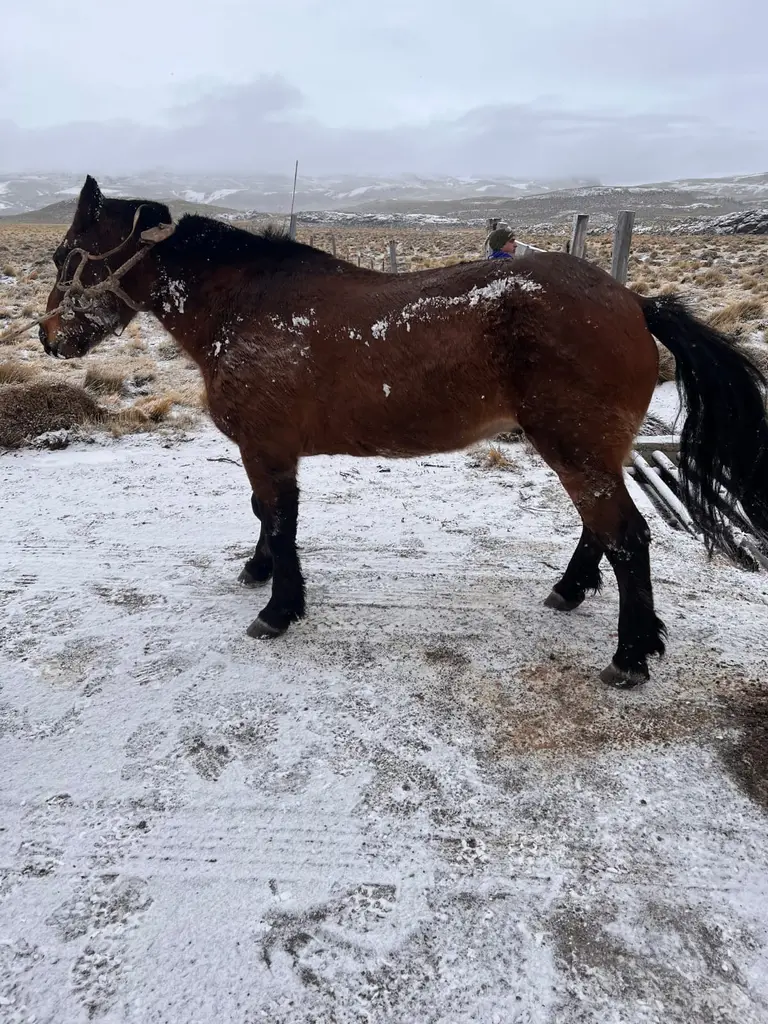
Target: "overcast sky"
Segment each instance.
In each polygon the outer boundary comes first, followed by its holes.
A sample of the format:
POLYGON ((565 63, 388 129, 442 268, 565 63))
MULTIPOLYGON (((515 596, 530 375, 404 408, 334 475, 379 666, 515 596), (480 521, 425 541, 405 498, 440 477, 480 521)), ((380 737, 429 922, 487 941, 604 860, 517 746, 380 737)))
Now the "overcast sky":
POLYGON ((5 43, 0 71, 0 170, 84 170, 126 172, 151 167, 202 171, 285 171, 297 156, 306 175, 340 172, 496 174, 524 177, 591 175, 608 182, 634 182, 684 176, 756 172, 768 169, 768 3, 764 0, 546 0, 379 0, 216 0, 133 0, 128 4, 89 0, 29 0, 4 7, 1 24, 5 43))

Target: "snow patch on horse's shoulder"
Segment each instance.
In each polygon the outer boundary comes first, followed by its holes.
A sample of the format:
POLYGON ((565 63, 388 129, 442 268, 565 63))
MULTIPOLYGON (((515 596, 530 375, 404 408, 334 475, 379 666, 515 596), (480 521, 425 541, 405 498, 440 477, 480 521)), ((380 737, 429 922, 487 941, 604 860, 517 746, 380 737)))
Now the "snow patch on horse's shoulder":
POLYGON ((179 313, 183 314, 187 295, 185 281, 169 279, 168 284, 168 288, 170 296, 174 303, 179 313))

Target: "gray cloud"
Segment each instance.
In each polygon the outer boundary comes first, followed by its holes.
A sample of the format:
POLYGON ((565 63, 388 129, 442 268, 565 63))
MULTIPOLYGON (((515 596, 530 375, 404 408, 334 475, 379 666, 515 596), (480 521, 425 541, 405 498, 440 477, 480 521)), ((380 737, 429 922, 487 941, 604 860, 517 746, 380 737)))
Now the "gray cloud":
POLYGON ((629 8, 612 0, 544 0, 526 5, 490 0, 472 8, 463 0, 392 0, 376 7, 353 0, 284 0, 280 5, 228 0, 209 5, 133 0, 130 25, 151 25, 151 31, 133 32, 121 12, 102 5, 94 18, 94 0, 13 5, 3 18, 8 37, 25 41, 5 53, 0 92, 0 162, 5 170, 50 169, 120 173, 158 167, 181 171, 286 172, 298 156, 307 175, 343 172, 377 173, 504 174, 524 177, 590 175, 617 182, 764 170, 768 165, 768 133, 765 126, 768 74, 762 52, 768 25, 768 6, 749 0, 649 0, 629 8), (46 32, 36 30, 44 16, 46 32))
POLYGON ((768 139, 703 115, 663 113, 622 114, 606 111, 574 110, 548 103, 501 104, 478 107, 459 116, 390 128, 341 128, 328 126, 306 113, 306 102, 299 89, 275 75, 240 86, 229 85, 172 109, 169 127, 143 125, 135 121, 79 122, 26 131, 7 121, 0 123, 0 148, 7 169, 48 169, 102 173, 124 173, 162 167, 169 170, 245 173, 287 171, 298 156, 306 173, 401 173, 503 174, 519 177, 554 177, 564 175, 588 175, 621 182, 757 170, 768 166, 768 139))

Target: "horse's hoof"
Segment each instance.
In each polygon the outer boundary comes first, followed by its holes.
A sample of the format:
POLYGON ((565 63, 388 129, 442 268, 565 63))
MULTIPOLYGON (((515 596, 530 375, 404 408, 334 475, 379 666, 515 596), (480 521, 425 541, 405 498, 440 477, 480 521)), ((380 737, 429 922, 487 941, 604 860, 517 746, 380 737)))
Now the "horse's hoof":
POLYGON ((648 675, 640 671, 632 671, 618 668, 612 661, 600 674, 600 678, 603 683, 618 689, 631 689, 648 681, 648 675))
POLYGON ((248 588, 257 588, 262 586, 269 580, 271 573, 261 578, 254 576, 246 566, 242 570, 238 577, 238 582, 242 585, 248 588))
POLYGON ((247 630, 247 635, 253 638, 261 639, 262 638, 273 639, 282 635, 286 632, 285 628, 281 629, 272 626, 265 622, 261 617, 257 617, 250 625, 247 630))
POLYGON ((568 612, 580 606, 584 599, 580 598, 569 601, 553 589, 544 603, 546 607, 563 612, 568 612))

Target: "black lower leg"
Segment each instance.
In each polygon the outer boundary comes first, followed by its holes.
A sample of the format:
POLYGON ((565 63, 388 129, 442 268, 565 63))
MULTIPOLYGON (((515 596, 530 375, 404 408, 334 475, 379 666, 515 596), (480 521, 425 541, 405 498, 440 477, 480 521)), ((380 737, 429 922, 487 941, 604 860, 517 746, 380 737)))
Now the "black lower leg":
POLYGON ((663 655, 665 648, 666 627, 654 612, 650 567, 649 548, 650 533, 644 519, 637 511, 623 531, 618 544, 606 545, 606 553, 616 574, 620 595, 620 609, 618 631, 618 645, 612 664, 603 674, 604 681, 623 686, 631 686, 648 678, 649 674, 647 659, 649 655, 663 655))
POLYGON ((272 507, 262 502, 262 524, 267 534, 273 562, 273 574, 272 595, 268 603, 248 630, 251 636, 275 636, 284 632, 291 623, 303 617, 305 610, 304 583, 296 546, 299 492, 295 476, 275 481, 276 497, 272 507))
POLYGON ((569 611, 579 606, 584 600, 588 591, 597 591, 601 588, 602 580, 599 564, 605 549, 590 530, 584 527, 577 547, 561 580, 554 585, 552 592, 545 602, 547 606, 563 611, 569 611))
POLYGON ((246 563, 239 577, 239 581, 246 586, 258 586, 269 580, 273 572, 273 558, 263 520, 260 504, 256 495, 252 494, 251 503, 254 514, 260 522, 260 534, 254 554, 246 563))

